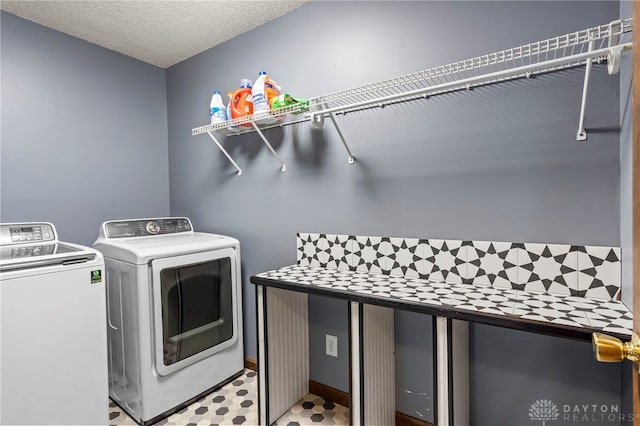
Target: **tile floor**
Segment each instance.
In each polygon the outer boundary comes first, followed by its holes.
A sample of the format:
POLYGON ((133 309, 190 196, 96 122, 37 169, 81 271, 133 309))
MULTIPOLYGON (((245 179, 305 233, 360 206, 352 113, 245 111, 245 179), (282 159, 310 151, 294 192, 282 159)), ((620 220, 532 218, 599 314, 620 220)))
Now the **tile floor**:
MULTIPOLYGON (((250 370, 245 370, 244 374, 237 379, 178 412, 157 423, 160 426, 168 426, 179 425, 183 426, 236 425, 258 425, 257 400, 257 374, 250 370)), ((313 394, 308 394, 274 423, 279 426, 326 425, 347 425, 349 421, 349 415, 348 408, 325 400, 313 394)), ((110 426, 118 426, 135 425, 136 423, 115 404, 110 401, 110 426)))

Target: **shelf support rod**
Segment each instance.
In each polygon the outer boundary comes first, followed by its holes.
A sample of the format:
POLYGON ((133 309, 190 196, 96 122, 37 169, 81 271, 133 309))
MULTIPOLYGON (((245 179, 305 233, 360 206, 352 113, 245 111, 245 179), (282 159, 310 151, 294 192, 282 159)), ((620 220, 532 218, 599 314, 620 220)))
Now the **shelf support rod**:
POLYGON ((206 133, 208 134, 222 152, 237 170, 237 175, 240 176, 242 175, 242 170, 223 147, 219 141, 217 139, 212 133, 211 131, 207 131, 206 133))
POLYGON ((342 143, 346 150, 348 154, 348 164, 354 164, 355 160, 349 147, 338 125, 333 113, 330 113, 329 116, 340 138, 342 143))
MULTIPOLYGON (((589 82, 591 71, 593 58, 589 57, 586 61, 585 76, 584 80, 580 114, 577 133, 576 138, 577 141, 583 141, 587 139, 587 135, 584 127, 586 104, 589 82)), ((591 39, 588 46, 588 52, 592 52, 594 45, 594 41, 591 39)))
POLYGON ((256 132, 270 151, 276 158, 280 164, 281 166, 280 171, 284 173, 285 171, 286 173, 286 165, 278 155, 274 149, 261 131, 254 121, 250 122, 256 132))

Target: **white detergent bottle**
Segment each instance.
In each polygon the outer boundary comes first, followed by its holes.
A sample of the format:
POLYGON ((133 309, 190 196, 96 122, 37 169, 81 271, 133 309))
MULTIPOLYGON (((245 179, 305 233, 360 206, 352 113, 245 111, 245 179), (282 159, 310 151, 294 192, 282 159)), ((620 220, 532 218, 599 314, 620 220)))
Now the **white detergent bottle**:
POLYGON ((255 81, 251 91, 253 106, 253 114, 257 116, 265 116, 258 119, 256 123, 263 124, 274 123, 276 120, 269 116, 270 107, 267 96, 266 85, 267 73, 264 71, 260 71, 257 80, 255 81))
POLYGON ((222 99, 221 95, 219 91, 214 91, 211 98, 210 106, 210 110, 211 124, 216 124, 221 123, 227 120, 226 108, 222 99))
POLYGON ((267 101, 265 81, 267 75, 265 71, 261 71, 258 78, 253 85, 251 95, 252 93, 253 110, 254 114, 261 112, 269 112, 269 105, 267 101))

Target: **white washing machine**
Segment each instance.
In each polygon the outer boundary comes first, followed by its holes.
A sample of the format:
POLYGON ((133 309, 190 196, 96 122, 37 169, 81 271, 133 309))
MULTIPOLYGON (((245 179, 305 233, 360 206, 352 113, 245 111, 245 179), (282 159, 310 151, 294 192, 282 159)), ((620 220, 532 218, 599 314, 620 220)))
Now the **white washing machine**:
POLYGON ((244 367, 240 259, 239 241, 226 236, 195 232, 189 219, 181 217, 108 221, 102 225, 94 247, 104 254, 107 282, 109 377, 109 392, 112 399, 140 424, 151 424, 191 403, 241 374, 244 367))
POLYGON ((105 286, 103 278, 104 263, 102 255, 93 249, 73 244, 59 242, 54 226, 49 223, 0 224, 0 424, 93 425, 108 424, 108 389, 105 286))

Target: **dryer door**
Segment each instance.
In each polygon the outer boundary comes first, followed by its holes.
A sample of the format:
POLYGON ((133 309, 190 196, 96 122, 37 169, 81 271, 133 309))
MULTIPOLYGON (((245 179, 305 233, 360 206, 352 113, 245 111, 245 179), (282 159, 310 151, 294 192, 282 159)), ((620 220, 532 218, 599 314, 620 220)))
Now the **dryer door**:
POLYGON ((236 344, 238 332, 238 284, 236 252, 231 247, 214 251, 154 260, 151 262, 154 329, 155 364, 158 374, 165 376, 236 344))

